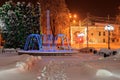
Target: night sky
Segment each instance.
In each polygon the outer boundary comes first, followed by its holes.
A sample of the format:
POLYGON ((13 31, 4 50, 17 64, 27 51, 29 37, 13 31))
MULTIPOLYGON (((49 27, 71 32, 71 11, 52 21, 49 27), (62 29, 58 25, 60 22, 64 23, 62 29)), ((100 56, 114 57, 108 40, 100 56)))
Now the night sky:
MULTIPOLYGON (((70 12, 74 14, 75 13, 80 16, 81 19, 85 18, 88 12, 89 13, 92 15, 104 17, 108 16, 108 14, 111 16, 116 16, 114 15, 118 14, 119 10, 118 12, 118 7, 120 4, 120 0, 66 0, 67 5, 70 10, 70 12)), ((40 0, 12 0, 16 2, 17 1, 25 1, 29 2, 29 1, 33 3, 38 1, 40 0)), ((9 1, 7 0, 0 0, 0 5, 4 3, 5 1, 9 1)), ((53 1, 55 0, 50 0, 53 1)))
POLYGON ((120 4, 120 0, 66 0, 66 4, 67 3, 69 10, 70 8, 71 13, 76 13, 82 18, 84 18, 85 17, 87 13, 89 13, 96 16, 100 16, 103 17, 108 15, 109 14, 111 16, 116 16, 114 15, 118 14, 118 7, 120 4))

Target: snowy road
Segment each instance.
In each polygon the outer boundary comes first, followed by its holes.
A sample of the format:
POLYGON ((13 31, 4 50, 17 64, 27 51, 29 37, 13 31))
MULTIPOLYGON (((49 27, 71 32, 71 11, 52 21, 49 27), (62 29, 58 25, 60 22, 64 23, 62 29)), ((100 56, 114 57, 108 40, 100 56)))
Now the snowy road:
MULTIPOLYGON (((30 60, 32 59, 27 59, 32 63, 32 67, 30 67, 30 70, 26 69, 23 70, 25 71, 21 71, 16 67, 16 63, 22 61, 27 63, 28 64, 25 60, 31 56, 24 55, 22 56, 16 56, 6 57, 4 56, 0 57, 0 80, 120 80, 119 76, 120 74, 120 55, 117 55, 113 57, 105 58, 105 59, 101 57, 93 55, 94 54, 78 54, 80 55, 68 56, 61 56, 55 57, 57 56, 46 57, 42 57, 42 59, 38 61, 37 61, 35 57, 32 57, 33 61, 30 60), (101 75, 103 76, 97 76, 96 76, 96 74, 101 75), (107 73, 107 77, 102 74, 106 75, 107 73), (111 74, 113 75, 110 75, 111 74)), ((31 64, 28 65, 31 66, 31 64)), ((24 68, 26 68, 25 66, 24 68)))

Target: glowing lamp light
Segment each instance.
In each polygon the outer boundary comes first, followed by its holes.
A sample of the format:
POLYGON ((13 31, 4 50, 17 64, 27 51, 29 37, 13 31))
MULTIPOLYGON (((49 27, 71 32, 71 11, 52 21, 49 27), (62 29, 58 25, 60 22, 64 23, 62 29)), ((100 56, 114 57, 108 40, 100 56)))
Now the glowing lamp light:
POLYGON ((70 16, 69 14, 69 18, 72 18, 71 14, 70 16))
POLYGON ((114 27, 110 25, 106 25, 108 26, 105 26, 105 30, 110 31, 114 30, 114 27))
POLYGON ((73 23, 76 23, 76 20, 73 20, 73 23))
POLYGON ((74 18, 77 18, 77 16, 78 15, 74 14, 74 18))

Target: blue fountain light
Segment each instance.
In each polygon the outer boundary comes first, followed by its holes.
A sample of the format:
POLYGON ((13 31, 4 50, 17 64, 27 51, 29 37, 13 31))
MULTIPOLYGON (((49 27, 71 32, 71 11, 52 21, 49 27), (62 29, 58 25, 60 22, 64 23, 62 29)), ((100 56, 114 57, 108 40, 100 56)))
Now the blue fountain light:
POLYGON ((27 37, 26 42, 24 48, 24 50, 34 50, 37 45, 38 49, 39 51, 42 47, 42 35, 36 34, 31 34, 27 37))
POLYGON ((50 31, 50 15, 49 17, 50 12, 48 9, 47 14, 47 34, 41 34, 43 35, 37 34, 31 34, 27 37, 26 42, 24 47, 24 51, 20 51, 20 53, 34 53, 32 54, 37 53, 72 53, 72 51, 69 43, 69 39, 63 34, 59 34, 55 36, 52 35, 50 31), (61 45, 59 46, 57 46, 57 42, 58 38, 61 38, 61 45), (63 43, 66 41, 67 41, 67 46, 63 43), (54 40, 54 45, 53 42, 53 38, 54 40))

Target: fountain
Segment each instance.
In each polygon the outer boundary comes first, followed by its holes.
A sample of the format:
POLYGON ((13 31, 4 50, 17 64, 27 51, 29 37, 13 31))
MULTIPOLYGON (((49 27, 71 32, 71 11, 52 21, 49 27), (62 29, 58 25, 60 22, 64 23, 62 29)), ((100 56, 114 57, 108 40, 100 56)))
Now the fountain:
POLYGON ((68 38, 63 34, 59 34, 54 38, 55 37, 51 34, 50 33, 50 15, 49 17, 50 12, 51 11, 47 10, 47 34, 41 34, 43 35, 35 34, 30 34, 26 40, 25 47, 24 45, 24 50, 21 50, 17 52, 21 55, 22 54, 38 55, 44 56, 48 56, 53 55, 51 56, 56 55, 64 55, 68 54, 66 55, 72 54, 77 52, 73 50, 72 50, 70 46, 68 38), (60 38, 61 38, 61 46, 57 46, 57 39, 60 38), (64 45, 64 41, 66 40, 67 42, 67 46, 64 45), (52 43, 53 37, 55 40, 53 45, 52 43))

